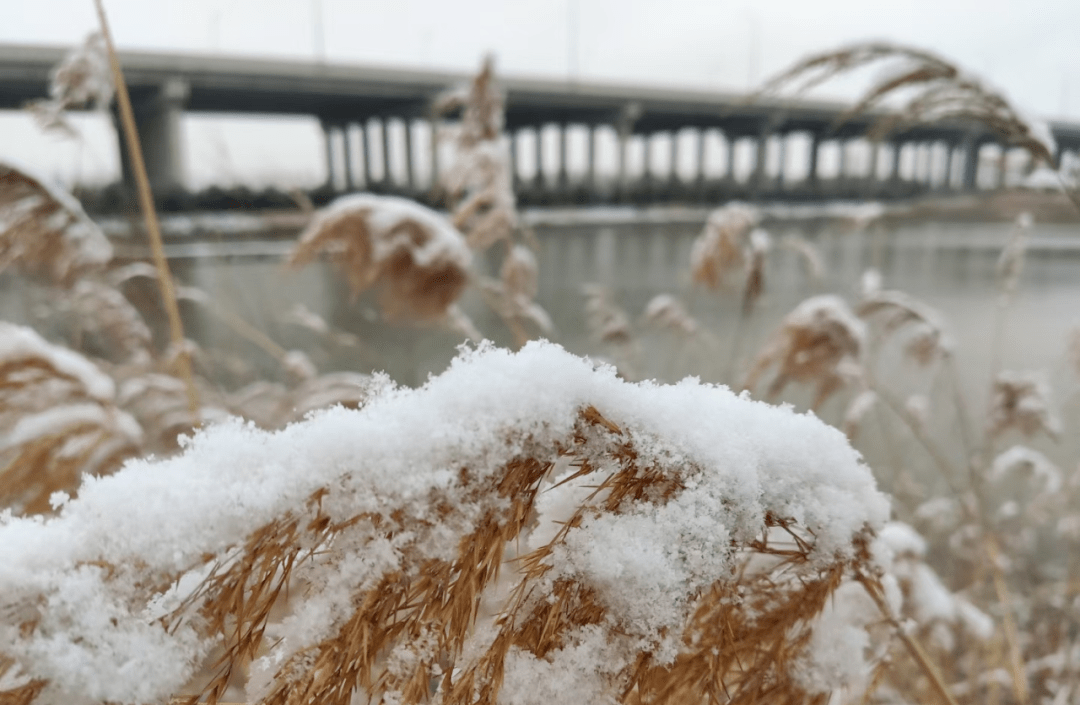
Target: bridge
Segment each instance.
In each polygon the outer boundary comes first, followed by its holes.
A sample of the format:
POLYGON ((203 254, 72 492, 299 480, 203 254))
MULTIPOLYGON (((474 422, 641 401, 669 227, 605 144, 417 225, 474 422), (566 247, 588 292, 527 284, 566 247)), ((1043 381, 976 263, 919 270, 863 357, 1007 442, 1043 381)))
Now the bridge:
MULTIPOLYGON (((766 199, 880 198, 905 197, 928 192, 1000 187, 1008 175, 1007 147, 982 123, 953 122, 909 127, 870 144, 864 136, 879 116, 861 114, 839 122, 847 105, 769 98, 749 103, 743 95, 625 85, 501 77, 515 186, 521 203, 547 205, 667 202, 718 202, 729 198, 766 199), (831 174, 821 168, 824 154, 831 154, 831 174)), ((131 94, 149 174, 157 194, 182 193, 180 118, 188 112, 314 116, 322 126, 328 177, 322 196, 358 189, 430 199, 445 158, 435 136, 443 118, 432 115, 435 97, 470 80, 468 75, 367 66, 185 54, 121 52, 121 61, 131 94)), ((47 97, 49 74, 68 49, 48 46, 0 45, 0 109, 19 109, 32 100, 47 97)), ((1067 153, 1080 154, 1080 124, 1051 123, 1059 160, 1067 153)))

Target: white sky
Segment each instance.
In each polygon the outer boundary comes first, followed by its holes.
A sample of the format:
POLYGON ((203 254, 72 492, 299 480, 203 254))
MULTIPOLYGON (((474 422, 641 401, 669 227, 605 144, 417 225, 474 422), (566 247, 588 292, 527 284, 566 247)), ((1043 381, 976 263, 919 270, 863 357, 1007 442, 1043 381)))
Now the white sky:
MULTIPOLYGON (((1042 117, 1080 119, 1080 0, 771 0, 759 2, 685 0, 105 0, 120 48, 227 53, 384 64, 469 71, 490 50, 504 73, 741 90, 781 70, 808 54, 856 41, 882 39, 916 45, 946 56, 1005 92, 1023 110, 1042 117)), ((187 172, 194 185, 211 181, 314 182, 322 177, 321 139, 313 121, 189 118, 185 127, 187 172)), ((16 157, 64 180, 106 178, 117 171, 110 127, 99 119, 86 119, 82 143, 40 135, 25 117, 0 113, 0 156, 16 157)), ((0 42, 74 44, 97 27, 92 0, 1 0, 0 42)))

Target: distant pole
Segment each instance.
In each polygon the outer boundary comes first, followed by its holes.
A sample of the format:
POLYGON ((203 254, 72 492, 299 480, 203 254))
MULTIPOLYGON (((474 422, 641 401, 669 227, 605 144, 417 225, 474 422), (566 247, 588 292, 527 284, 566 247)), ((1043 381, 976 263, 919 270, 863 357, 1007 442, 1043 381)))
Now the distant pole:
POLYGON ((313 48, 317 62, 323 63, 326 59, 322 0, 312 0, 312 19, 313 41, 313 48))

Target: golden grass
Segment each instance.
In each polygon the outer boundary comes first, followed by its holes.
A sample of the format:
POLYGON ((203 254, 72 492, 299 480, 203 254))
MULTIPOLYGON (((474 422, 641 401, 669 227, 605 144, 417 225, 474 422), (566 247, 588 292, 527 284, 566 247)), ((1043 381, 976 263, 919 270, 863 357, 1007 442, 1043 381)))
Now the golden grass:
MULTIPOLYGON (((308 562, 335 563, 339 552, 408 531, 398 543, 402 564, 356 590, 332 634, 298 651, 273 667, 272 680, 259 702, 268 705, 316 702, 331 705, 349 705, 357 688, 372 702, 423 703, 433 701, 451 704, 497 703, 508 657, 523 653, 542 661, 566 646, 572 635, 591 625, 611 629, 609 610, 587 585, 564 575, 544 590, 553 555, 585 518, 629 512, 643 505, 662 505, 681 492, 694 467, 644 463, 629 432, 590 407, 584 407, 570 436, 552 448, 537 448, 507 461, 501 471, 480 480, 466 466, 457 470, 454 491, 471 499, 466 506, 452 506, 432 497, 434 516, 417 524, 406 510, 332 520, 321 508, 336 492, 328 487, 311 495, 304 510, 253 530, 234 556, 215 564, 203 584, 166 623, 199 614, 203 631, 223 637, 224 647, 207 687, 186 702, 219 702, 234 675, 266 650, 266 626, 287 591, 303 591, 302 567, 308 562), (532 526, 537 495, 558 459, 569 459, 577 471, 563 482, 595 477, 595 488, 549 542, 516 558, 506 553, 532 526), (464 514, 480 516, 460 539, 454 558, 431 558, 418 548, 426 531, 458 525, 464 514), (474 645, 473 634, 502 573, 509 588, 489 625, 492 636, 474 645)), ((730 575, 700 593, 688 608, 679 654, 671 664, 656 663, 647 643, 612 630, 607 638, 632 651, 625 664, 604 677, 613 701, 630 704, 699 702, 824 704, 829 695, 806 693, 789 670, 804 656, 815 618, 844 579, 857 575, 872 586, 877 584, 867 551, 870 534, 856 536, 858 548, 852 560, 811 559, 815 537, 795 521, 769 514, 757 537, 730 546, 737 565, 730 575)))

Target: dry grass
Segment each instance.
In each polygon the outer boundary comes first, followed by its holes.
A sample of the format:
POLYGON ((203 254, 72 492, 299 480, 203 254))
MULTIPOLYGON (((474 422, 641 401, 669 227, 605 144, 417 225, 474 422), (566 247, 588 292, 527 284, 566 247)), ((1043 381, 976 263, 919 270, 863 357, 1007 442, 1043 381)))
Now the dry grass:
POLYGON ((97 474, 114 470, 125 459, 141 451, 142 433, 137 421, 116 406, 112 381, 88 360, 70 350, 49 344, 29 329, 0 322, 0 428, 6 429, 0 439, 0 506, 22 513, 48 512, 52 493, 74 488, 84 473, 97 474))
POLYGON ((0 272, 11 268, 42 277, 51 282, 67 286, 84 274, 99 269, 112 258, 112 249, 106 237, 84 212, 75 199, 25 170, 8 163, 0 162, 0 237, 0 272))
POLYGON ((887 64, 886 72, 870 86, 840 120, 875 109, 890 99, 905 96, 898 112, 882 118, 871 135, 879 138, 894 130, 901 130, 911 125, 948 121, 972 121, 986 125, 1007 145, 1024 149, 1035 159, 1052 165, 1054 161, 1050 141, 1015 109, 1004 96, 992 90, 948 61, 934 53, 896 44, 876 42, 860 44, 811 56, 767 82, 761 93, 776 93, 786 90, 802 93, 842 74, 877 64, 887 64))
POLYGON ((424 211, 421 206, 397 199, 363 194, 341 199, 316 215, 311 224, 301 235, 289 259, 290 265, 297 266, 308 263, 321 253, 327 253, 343 272, 354 296, 376 285, 382 288, 379 300, 384 313, 389 318, 429 321, 444 319, 449 308, 461 296, 469 281, 469 256, 458 234, 436 214, 424 211))
POLYGON ((774 364, 778 368, 766 394, 770 398, 775 398, 791 382, 817 385, 817 389, 810 408, 817 409, 829 397, 848 383, 860 378, 866 336, 864 327, 842 300, 834 296, 818 296, 806 300, 784 318, 777 330, 755 360, 743 386, 752 391, 762 377, 774 364))
POLYGON ((703 231, 694 243, 691 256, 691 275, 694 282, 713 290, 721 288, 727 275, 742 266, 746 258, 744 250, 748 236, 761 217, 752 207, 736 203, 722 207, 711 213, 703 231))
POLYGON ((494 60, 489 56, 469 86, 450 92, 437 100, 433 109, 437 116, 460 110, 460 120, 447 134, 454 147, 454 161, 442 175, 442 185, 451 208, 453 224, 465 234, 470 246, 477 249, 484 249, 499 241, 511 242, 518 225, 509 156, 504 140, 504 96, 497 84, 494 72, 494 60))
POLYGON ((48 100, 33 101, 27 106, 44 129, 60 131, 75 137, 77 132, 67 119, 67 111, 91 105, 101 111, 108 107, 114 95, 114 90, 104 35, 95 32, 89 35, 82 45, 70 52, 52 72, 49 89, 50 96, 48 100))
POLYGON ((527 655, 543 663, 587 630, 603 626, 618 658, 603 678, 608 696, 620 703, 728 702, 825 703, 828 695, 807 693, 792 672, 803 658, 817 617, 841 583, 855 576, 876 586, 863 534, 853 560, 831 561, 812 556, 815 537, 793 520, 769 515, 756 538, 732 542, 733 573, 701 592, 688 607, 679 653, 672 664, 656 663, 647 641, 610 627, 619 620, 586 584, 564 575, 550 584, 551 558, 583 520, 666 503, 683 491, 699 469, 680 463, 665 467, 643 459, 630 430, 619 427, 591 407, 584 407, 572 434, 553 447, 536 447, 507 461, 500 472, 484 476, 459 468, 451 493, 470 498, 466 507, 446 504, 431 496, 435 516, 421 521, 408 509, 332 520, 321 508, 337 501, 332 487, 314 493, 303 510, 253 530, 235 554, 215 564, 203 584, 167 622, 201 616, 202 629, 225 639, 214 677, 198 697, 217 703, 234 677, 267 648, 267 627, 288 592, 301 592, 311 564, 332 567, 346 553, 408 531, 397 544, 402 565, 355 589, 330 635, 298 651, 273 667, 259 703, 283 705, 308 702, 349 705, 357 689, 370 702, 498 703, 507 661, 527 655), (564 482, 591 481, 595 488, 547 543, 519 557, 511 548, 532 529, 537 498, 555 464, 577 468, 564 482), (474 526, 458 540, 456 557, 428 556, 421 548, 428 533, 464 524, 474 526), (494 599, 499 606, 488 623, 480 606, 494 599), (490 632, 477 642, 478 623, 490 632))

